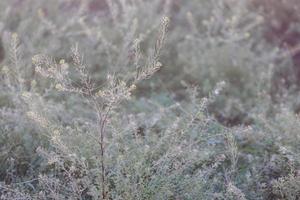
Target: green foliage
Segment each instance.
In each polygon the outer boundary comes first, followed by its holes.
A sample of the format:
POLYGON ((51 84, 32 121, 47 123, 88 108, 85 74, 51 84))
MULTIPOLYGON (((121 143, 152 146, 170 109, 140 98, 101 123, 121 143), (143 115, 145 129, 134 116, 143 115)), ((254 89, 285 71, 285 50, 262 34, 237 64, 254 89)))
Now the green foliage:
POLYGON ((0 199, 181 199, 285 199, 294 200, 299 198, 299 118, 294 112, 297 108, 297 88, 291 60, 284 51, 267 43, 263 35, 264 21, 262 16, 250 9, 248 1, 220 0, 185 1, 171 0, 109 0, 97 7, 94 1, 70 1, 60 0, 46 1, 28 0, 18 1, 2 0, 0 4, 0 186, 0 199), (288 73, 288 83, 280 84, 282 73, 288 73))

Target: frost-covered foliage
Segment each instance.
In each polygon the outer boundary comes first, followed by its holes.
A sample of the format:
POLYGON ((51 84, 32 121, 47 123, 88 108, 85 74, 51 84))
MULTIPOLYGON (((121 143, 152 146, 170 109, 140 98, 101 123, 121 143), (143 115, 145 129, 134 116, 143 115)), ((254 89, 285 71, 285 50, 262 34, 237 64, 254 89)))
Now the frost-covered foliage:
MULTIPOLYGON (((257 1, 235 0, 56 0, 49 1, 28 0, 1 0, 0 5, 0 199, 175 199, 280 199, 297 200, 300 194, 299 139, 298 95, 299 88, 294 55, 277 43, 270 41, 266 35, 269 17, 257 6, 257 1)), ((300 25, 294 19, 290 32, 300 25)))

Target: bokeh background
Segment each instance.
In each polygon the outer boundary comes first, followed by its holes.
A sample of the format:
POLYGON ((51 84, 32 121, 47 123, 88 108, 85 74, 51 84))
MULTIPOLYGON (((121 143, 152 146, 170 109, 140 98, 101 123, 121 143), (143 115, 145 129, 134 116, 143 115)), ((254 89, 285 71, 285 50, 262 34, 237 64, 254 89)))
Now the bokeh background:
MULTIPOLYGON (((49 55, 58 62, 71 62, 70 48, 75 45, 79 47, 93 82, 100 86, 104 84, 108 73, 116 74, 120 78, 127 79, 134 71, 135 44, 139 44, 142 57, 141 63, 147 62, 147 56, 151 55, 163 18, 167 16, 170 20, 167 36, 160 57, 161 68, 149 79, 137 84, 131 102, 122 104, 124 115, 135 118, 139 133, 148 134, 159 132, 177 117, 182 116, 175 112, 165 121, 159 111, 177 104, 191 106, 191 88, 197 87, 197 98, 217 95, 205 111, 226 129, 235 130, 234 135, 239 151, 239 168, 235 181, 245 195, 236 199, 298 199, 300 194, 299 163, 300 159, 298 114, 300 110, 300 2, 296 0, 119 0, 115 1, 103 0, 0 0, 0 174, 0 182, 10 184, 34 178, 41 172, 47 172, 48 168, 43 165, 43 160, 37 152, 37 147, 49 148, 49 141, 40 134, 40 130, 28 120, 25 113, 33 107, 40 110, 66 127, 71 125, 76 117, 83 133, 86 126, 80 125, 86 117, 92 121, 91 108, 75 96, 54 92, 55 82, 40 77, 36 72, 32 59, 37 54, 49 55), (20 93, 33 92, 41 94, 43 100, 35 99, 35 105, 28 105, 20 100, 20 93), (16 83, 8 83, 4 77, 8 75, 20 81, 16 83), (217 85, 222 81, 226 82, 224 88, 215 94, 217 85), (247 131, 235 131, 243 126, 247 131), (19 52, 11 51, 15 45, 19 52), (22 82, 22 87, 17 85, 22 82)), ((80 145, 80 139, 71 142, 70 146, 80 145)), ((216 195, 199 199, 222 199, 216 195)), ((221 190, 217 187, 211 190, 211 194, 221 190)), ((88 149, 89 144, 79 148, 88 149)), ((173 198, 169 199, 189 199, 183 197, 173 198)), ((90 149, 84 154, 89 155, 90 149)))

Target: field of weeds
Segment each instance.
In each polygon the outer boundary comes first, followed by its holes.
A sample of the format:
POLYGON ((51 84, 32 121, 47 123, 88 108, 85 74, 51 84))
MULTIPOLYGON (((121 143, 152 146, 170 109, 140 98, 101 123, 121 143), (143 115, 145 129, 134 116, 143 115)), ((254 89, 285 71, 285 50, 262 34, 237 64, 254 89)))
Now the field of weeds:
POLYGON ((300 196, 300 120, 298 114, 300 110, 300 7, 298 0, 74 0, 0 0, 0 200, 215 200, 298 200, 300 196))

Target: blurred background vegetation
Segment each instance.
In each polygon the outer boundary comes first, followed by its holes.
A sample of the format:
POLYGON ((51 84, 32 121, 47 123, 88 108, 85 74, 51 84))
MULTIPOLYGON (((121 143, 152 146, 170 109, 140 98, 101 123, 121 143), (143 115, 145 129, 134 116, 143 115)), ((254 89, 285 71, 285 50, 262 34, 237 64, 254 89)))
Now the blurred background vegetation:
MULTIPOLYGON (((85 130, 93 123, 92 109, 86 103, 76 96, 55 91, 56 82, 42 78, 36 72, 31 58, 38 54, 50 55, 58 64, 71 63, 70 48, 75 45, 79 47, 92 79, 98 85, 104 85, 109 72, 121 79, 128 80, 138 67, 144 63, 153 52, 162 18, 166 16, 170 19, 167 37, 160 58, 161 67, 152 78, 138 84, 130 102, 126 102, 114 115, 118 118, 134 118, 139 135, 159 133, 183 115, 163 110, 179 104, 189 111, 194 111, 193 94, 198 98, 213 97, 212 101, 204 111, 207 115, 216 120, 207 133, 219 130, 224 133, 228 128, 232 133, 238 150, 233 182, 236 186, 229 184, 221 165, 217 170, 222 178, 215 181, 219 183, 212 186, 201 186, 203 196, 161 197, 157 199, 298 199, 300 195, 300 173, 299 169, 300 153, 300 126, 298 115, 300 108, 300 3, 296 0, 121 0, 114 1, 104 0, 54 0, 50 1, 30 0, 0 0, 0 182, 6 185, 11 185, 28 180, 36 180, 38 174, 49 173, 49 168, 37 151, 38 147, 49 149, 53 148, 45 133, 29 119, 26 114, 29 110, 38 110, 48 118, 66 127, 76 124, 78 136, 65 136, 70 147, 78 146, 78 153, 86 157, 93 157, 93 149, 90 143, 82 144, 85 130), (21 97, 24 92, 39 93, 32 104, 24 103, 21 97), (141 53, 140 63, 135 63, 137 44, 141 53), (226 83, 222 90, 214 89, 222 80, 226 83), (210 195, 204 194, 206 188, 210 195)), ((198 154, 209 151, 214 158, 220 151, 208 144, 198 154)), ((25 191, 32 191, 37 183, 33 181, 31 185, 15 186, 25 191)), ((233 165, 233 160, 224 161, 223 166, 233 165)), ((139 199, 156 199, 148 192, 149 195, 139 199)), ((193 133, 199 130, 190 128, 187 132, 193 133)), ((205 158, 206 164, 213 161, 205 158)), ((125 125, 120 122, 118 129, 125 125)))

